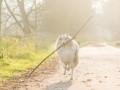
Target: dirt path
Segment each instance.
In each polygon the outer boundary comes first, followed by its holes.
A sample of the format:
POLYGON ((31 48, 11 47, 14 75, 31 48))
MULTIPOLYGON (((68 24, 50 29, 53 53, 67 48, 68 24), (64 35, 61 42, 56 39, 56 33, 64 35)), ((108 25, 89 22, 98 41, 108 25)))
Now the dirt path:
MULTIPOLYGON (((38 76, 32 77, 26 80, 25 82, 21 83, 19 88, 15 89, 16 90, 120 90, 120 49, 107 45, 88 45, 90 46, 85 46, 87 47, 80 48, 79 56, 80 60, 79 59, 79 64, 76 68, 74 72, 74 79, 71 81, 69 81, 70 77, 70 70, 66 75, 62 75, 63 71, 61 67, 56 70, 58 71, 49 72, 38 76)), ((57 62, 58 66, 60 65, 57 62)))
POLYGON ((80 54, 80 61, 78 66, 75 71, 74 75, 74 79, 73 81, 69 81, 70 76, 69 73, 70 73, 69 71, 67 75, 62 75, 62 71, 60 68, 58 71, 55 75, 48 79, 44 81, 45 85, 39 89, 35 89, 38 90, 120 90, 120 49, 111 46, 105 45, 91 45, 81 48, 80 49, 79 56, 80 54))

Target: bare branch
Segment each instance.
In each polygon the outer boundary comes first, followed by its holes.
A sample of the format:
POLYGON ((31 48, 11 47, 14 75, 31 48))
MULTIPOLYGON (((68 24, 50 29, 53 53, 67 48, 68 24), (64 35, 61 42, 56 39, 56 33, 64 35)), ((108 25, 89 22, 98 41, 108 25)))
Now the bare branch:
POLYGON ((7 24, 8 20, 13 16, 9 16, 7 19, 1 22, 2 23, 6 22, 7 24))
POLYGON ((2 12, 2 14, 6 15, 7 16, 11 16, 9 14, 5 13, 2 12))
POLYGON ((6 21, 5 25, 6 27, 8 20, 13 16, 9 16, 6 21))
POLYGON ((20 28, 22 28, 22 26, 14 15, 10 9, 6 1, 7 0, 4 0, 6 6, 9 12, 14 19, 17 23, 20 28))
POLYGON ((34 9, 31 8, 31 9, 27 14, 28 17, 33 11, 41 9, 39 8, 43 6, 41 5, 40 5, 34 9))
POLYGON ((5 20, 0 22, 2 23, 1 24, 7 21, 5 20))
POLYGON ((81 28, 82 29, 80 29, 75 33, 73 37, 64 44, 63 44, 56 49, 52 52, 39 63, 33 70, 29 75, 30 78, 31 75, 42 63, 54 53, 62 47, 68 43, 72 40, 76 38, 76 36, 83 28, 88 22, 92 17, 92 15, 85 23, 81 28))
POLYGON ((14 10, 18 8, 18 6, 17 6, 11 11, 14 12, 14 10))
POLYGON ((19 14, 13 14, 20 17, 22 16, 19 14))
POLYGON ((30 10, 27 15, 28 17, 30 15, 33 9, 35 2, 35 0, 34 1, 31 8, 30 9, 30 10))

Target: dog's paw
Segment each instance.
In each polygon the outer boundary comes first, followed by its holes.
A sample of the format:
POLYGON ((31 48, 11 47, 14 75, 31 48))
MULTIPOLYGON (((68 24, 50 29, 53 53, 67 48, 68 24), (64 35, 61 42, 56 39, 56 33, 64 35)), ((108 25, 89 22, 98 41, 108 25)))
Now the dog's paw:
POLYGON ((62 74, 65 75, 67 73, 65 72, 62 74))

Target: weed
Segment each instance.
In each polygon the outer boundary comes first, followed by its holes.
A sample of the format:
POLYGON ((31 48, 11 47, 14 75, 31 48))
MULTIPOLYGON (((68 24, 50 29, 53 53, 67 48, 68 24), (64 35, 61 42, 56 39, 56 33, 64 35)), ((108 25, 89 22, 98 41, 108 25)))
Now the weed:
MULTIPOLYGON (((52 51, 49 50, 49 46, 51 46, 53 42, 50 43, 50 41, 41 41, 37 42, 39 41, 34 37, 31 38, 26 40, 26 43, 23 41, 18 40, 17 38, 13 38, 12 40, 8 37, 4 37, 6 38, 3 38, 0 44, 0 52, 1 50, 0 54, 2 55, 2 53, 4 57, 0 59, 0 82, 5 82, 6 80, 15 76, 21 75, 21 74, 25 73, 28 68, 33 68, 43 59, 52 51)), ((52 58, 56 56, 54 55, 52 56, 50 57, 52 58)))

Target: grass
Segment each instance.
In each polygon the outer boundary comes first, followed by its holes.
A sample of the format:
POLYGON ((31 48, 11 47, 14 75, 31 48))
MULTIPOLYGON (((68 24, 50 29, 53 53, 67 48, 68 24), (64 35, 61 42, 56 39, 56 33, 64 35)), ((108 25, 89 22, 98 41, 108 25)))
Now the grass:
POLYGON ((120 41, 107 41, 104 40, 96 42, 94 41, 83 41, 79 43, 80 47, 82 47, 86 46, 90 44, 96 44, 103 43, 107 43, 107 44, 112 46, 117 47, 116 44, 116 43, 120 43, 120 41))
POLYGON ((81 47, 85 46, 89 44, 89 42, 80 42, 79 46, 80 44, 80 48, 81 47))
POLYGON ((78 43, 80 46, 81 47, 83 47, 96 42, 92 41, 80 41, 82 42, 78 43))
MULTIPOLYGON (((13 38, 13 40, 9 39, 11 38, 6 37, 4 38, 3 38, 0 44, 0 55, 1 57, 3 53, 3 58, 0 58, 0 83, 5 82, 9 79, 15 76, 18 76, 26 72, 27 69, 32 68, 33 68, 43 59, 53 50, 53 48, 51 49, 48 48, 53 44, 53 42, 48 40, 43 42, 42 40, 40 41, 36 40, 35 36, 34 38, 33 36, 32 39, 27 39, 27 43, 26 41, 21 41, 16 38, 13 38)), ((56 56, 54 55, 53 55, 47 60, 49 60, 54 57, 56 56)))
MULTIPOLYGON (((25 73, 25 72, 31 68, 33 68, 42 60, 52 51, 53 51, 54 48, 52 47, 54 46, 53 43, 55 41, 49 40, 39 40, 34 37, 31 37, 26 39, 20 40, 16 38, 12 38, 12 39, 8 37, 5 37, 1 39, 0 48, 0 83, 5 82, 9 79, 16 76, 20 76, 20 75, 25 73), (2 57, 3 54, 3 59, 2 57)), ((80 44, 80 48, 81 47, 85 46, 92 42, 86 41, 82 41, 78 44, 80 44)), ((55 54, 51 56, 48 60, 49 60, 54 57, 55 57, 55 54)), ((109 44, 114 46, 116 44, 114 43, 109 43, 109 44)))
POLYGON ((108 44, 112 46, 117 47, 116 44, 116 43, 120 43, 120 41, 115 41, 113 42, 108 42, 108 44))

